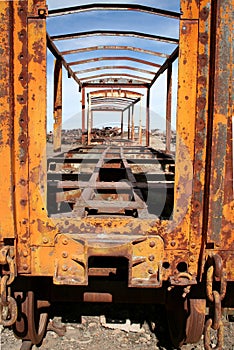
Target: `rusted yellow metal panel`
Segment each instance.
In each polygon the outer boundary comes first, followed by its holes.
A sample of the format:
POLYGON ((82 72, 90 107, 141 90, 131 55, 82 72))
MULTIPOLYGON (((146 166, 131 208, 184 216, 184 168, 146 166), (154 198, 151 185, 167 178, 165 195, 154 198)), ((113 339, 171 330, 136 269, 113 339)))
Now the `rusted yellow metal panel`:
POLYGON ((180 24, 180 45, 178 83, 178 101, 177 124, 176 162, 175 183, 175 199, 174 216, 175 226, 182 226, 181 230, 184 236, 188 239, 189 233, 192 188, 193 182, 193 168, 194 148, 195 128, 196 106, 196 89, 197 71, 198 31, 198 21, 194 20, 182 20, 180 24))
POLYGON ((232 19, 233 8, 229 0, 225 0, 218 3, 217 11, 214 15, 215 26, 214 29, 214 34, 216 38, 216 43, 213 54, 214 58, 213 69, 213 99, 211 107, 212 128, 211 163, 211 171, 210 184, 208 236, 207 237, 208 242, 214 243, 217 247, 230 248, 234 248, 233 217, 234 212, 233 207, 233 199, 229 193, 229 198, 225 204, 225 180, 227 160, 227 156, 230 157, 226 152, 230 152, 231 143, 232 141, 230 131, 232 112, 231 108, 232 98, 230 92, 232 88, 228 88, 228 83, 233 87, 232 74, 233 65, 232 58, 233 42, 231 34, 232 32, 232 19), (222 234, 222 228, 223 224, 225 228, 225 234, 222 234), (224 213, 228 214, 229 217, 222 218, 224 213), (229 226, 229 235, 226 227, 229 226))
POLYGON ((0 181, 1 204, 0 217, 0 242, 5 238, 12 238, 15 236, 14 217, 13 184, 14 186, 12 157, 13 139, 13 110, 12 106, 13 94, 12 67, 12 59, 13 55, 12 50, 11 24, 12 20, 12 3, 5 1, 0 1, 0 82, 0 150, 1 158, 0 181))
POLYGON ((14 54, 14 117, 14 157, 15 169, 14 173, 15 177, 15 207, 16 227, 19 244, 17 249, 18 259, 18 271, 26 273, 30 273, 30 243, 29 220, 28 174, 28 105, 28 93, 27 89, 28 77, 28 64, 27 41, 27 2, 25 2, 23 7, 20 1, 13 1, 14 15, 14 30, 13 34, 14 42, 13 46, 14 54))
POLYGON ((46 206, 46 200, 47 196, 46 189, 47 185, 46 166, 46 27, 45 18, 36 17, 28 19, 28 52, 29 56, 28 71, 31 78, 28 84, 28 91, 29 95, 28 106, 29 119, 28 124, 28 131, 30 136, 29 145, 29 185, 30 207, 30 221, 31 245, 53 245, 55 230, 53 223, 51 223, 47 215, 46 206))
POLYGON ((180 3, 181 11, 182 13, 181 18, 184 19, 198 19, 199 17, 199 5, 200 1, 198 0, 181 0, 180 3))
POLYGON ((193 182, 192 209, 191 216, 190 237, 189 241, 190 245, 190 260, 189 265, 195 272, 197 268, 199 257, 201 257, 201 249, 204 249, 204 244, 202 244, 203 236, 202 238, 203 228, 203 216, 205 200, 205 184, 206 162, 207 130, 209 101, 209 72, 210 42, 211 20, 210 0, 202 0, 200 4, 199 33, 198 39, 198 60, 197 83, 196 119, 195 120, 195 136, 193 182))
POLYGON ((55 61, 54 74, 54 127, 53 140, 53 144, 54 152, 57 152, 61 150, 61 142, 62 120, 62 64, 61 60, 57 60, 55 61))

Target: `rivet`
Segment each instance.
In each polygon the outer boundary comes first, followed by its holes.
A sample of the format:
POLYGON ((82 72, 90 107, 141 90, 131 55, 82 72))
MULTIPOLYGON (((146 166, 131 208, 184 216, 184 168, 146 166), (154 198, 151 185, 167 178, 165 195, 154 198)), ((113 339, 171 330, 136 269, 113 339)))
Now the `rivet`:
POLYGON ((68 257, 68 253, 67 252, 63 252, 62 255, 63 258, 67 258, 68 257))
POLYGON ((153 241, 152 240, 149 244, 149 245, 151 248, 155 247, 156 243, 153 241))
POLYGON ((196 227, 199 225, 195 224, 193 226, 194 228, 198 228, 196 227))
POLYGON ((192 247, 194 249, 196 246, 195 242, 194 244, 193 242, 191 245, 191 249, 192 247))
POLYGON ((149 274, 153 274, 154 273, 153 269, 149 269, 148 272, 149 274))
POLYGON ((26 257, 28 256, 28 252, 26 251, 27 250, 23 251, 23 256, 26 257))
POLYGON ((23 221, 22 221, 23 226, 24 225, 28 222, 24 219, 23 221))
POLYGON ((47 237, 43 237, 43 243, 45 243, 45 244, 49 242, 47 241, 49 241, 47 237))
POLYGON ((68 243, 68 241, 65 237, 62 241, 62 244, 67 245, 68 243))
POLYGON ((28 270, 28 265, 26 264, 23 265, 23 270, 28 270))
POLYGON ((149 261, 153 261, 155 258, 155 256, 153 255, 151 255, 148 257, 149 261))
POLYGON ((63 265, 62 268, 63 271, 67 271, 68 270, 68 266, 67 265, 63 265))
POLYGON ((173 241, 170 243, 173 248, 176 244, 176 243, 177 242, 173 241))
POLYGON ((194 257, 190 257, 190 261, 193 262, 195 261, 194 257))

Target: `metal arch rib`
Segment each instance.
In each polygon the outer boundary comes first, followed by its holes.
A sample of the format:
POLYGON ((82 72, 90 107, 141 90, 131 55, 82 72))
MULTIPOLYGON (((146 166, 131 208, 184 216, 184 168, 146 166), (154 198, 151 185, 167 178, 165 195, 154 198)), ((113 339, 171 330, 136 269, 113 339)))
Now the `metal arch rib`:
POLYGON ((130 70, 140 72, 146 74, 155 75, 155 72, 142 69, 133 67, 131 66, 99 66, 101 67, 96 67, 83 70, 73 72, 76 74, 85 74, 91 72, 103 70, 115 70, 115 69, 130 70))
POLYGON ((122 11, 127 10, 147 13, 149 14, 162 16, 168 18, 179 19, 181 14, 177 12, 146 6, 142 5, 134 4, 100 4, 96 3, 98 4, 89 4, 64 8, 53 9, 48 11, 48 17, 51 17, 71 14, 90 11, 122 11))
POLYGON ((143 49, 139 47, 129 46, 106 45, 98 45, 100 46, 95 46, 80 48, 70 50, 62 51, 61 52, 62 55, 68 55, 78 53, 88 52, 102 50, 119 50, 132 51, 150 55, 156 56, 164 58, 168 58, 169 56, 168 54, 160 52, 149 50, 143 49))
POLYGON ((130 61, 143 64, 146 65, 158 68, 162 67, 161 66, 160 64, 153 63, 153 62, 126 56, 107 56, 103 57, 95 57, 83 60, 69 62, 68 64, 69 66, 85 64, 90 63, 94 63, 104 61, 117 61, 119 60, 130 61))
POLYGON ((159 41, 168 43, 173 44, 178 44, 179 42, 178 38, 165 37, 151 34, 132 31, 109 31, 105 30, 101 31, 97 30, 92 30, 94 31, 89 31, 73 33, 63 34, 52 36, 51 35, 51 39, 55 41, 62 40, 78 39, 79 38, 93 36, 129 36, 136 37, 141 39, 145 39, 159 41))
POLYGON ((116 77, 120 77, 118 78, 125 77, 130 79, 134 79, 138 81, 146 83, 150 83, 151 81, 151 80, 146 78, 129 74, 125 74, 125 73, 123 74, 101 74, 93 76, 91 76, 83 78, 80 79, 81 82, 85 81, 85 82, 93 80, 95 80, 99 79, 103 77, 110 77, 108 78, 116 77))

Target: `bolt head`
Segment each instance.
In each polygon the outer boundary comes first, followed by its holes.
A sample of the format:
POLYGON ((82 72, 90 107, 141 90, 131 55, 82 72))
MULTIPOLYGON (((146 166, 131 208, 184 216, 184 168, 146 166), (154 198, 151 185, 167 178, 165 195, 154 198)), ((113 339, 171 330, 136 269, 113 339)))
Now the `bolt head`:
POLYGON ((155 247, 156 244, 155 241, 151 241, 149 244, 149 245, 151 248, 155 247))

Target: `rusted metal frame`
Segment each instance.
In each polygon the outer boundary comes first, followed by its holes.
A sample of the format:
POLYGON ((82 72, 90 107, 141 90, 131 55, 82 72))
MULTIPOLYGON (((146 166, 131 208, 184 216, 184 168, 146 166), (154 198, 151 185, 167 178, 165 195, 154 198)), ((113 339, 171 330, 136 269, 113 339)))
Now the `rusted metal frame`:
POLYGON ((90 145, 91 141, 91 116, 92 118, 91 113, 91 97, 89 93, 88 96, 88 103, 87 120, 87 144, 90 145))
POLYGON ((50 51, 54 56, 57 60, 61 60, 62 63, 65 69, 67 70, 69 78, 70 77, 72 77, 79 86, 80 90, 82 88, 82 84, 81 82, 73 71, 69 66, 65 59, 51 39, 51 38, 47 32, 47 46, 50 51))
POLYGON ((111 11, 109 10, 118 11, 134 11, 147 13, 149 14, 163 16, 168 18, 179 19, 180 17, 180 13, 172 11, 170 11, 158 8, 135 4, 100 4, 96 3, 98 4, 88 4, 79 6, 75 6, 66 8, 53 9, 48 11, 48 15, 49 19, 51 17, 71 14, 90 11, 111 11))
POLYGON ((194 261, 190 262, 190 265, 194 265, 194 271, 197 271, 198 280, 202 279, 203 267, 201 263, 196 266, 199 256, 199 260, 202 261, 204 252, 206 232, 206 219, 204 215, 204 210, 207 200, 204 193, 205 187, 206 152, 207 143, 206 142, 209 133, 207 129, 209 98, 209 77, 210 73, 209 64, 209 57, 213 57, 210 52, 210 34, 213 32, 210 23, 211 19, 210 0, 204 0, 200 2, 200 6, 198 48, 198 60, 197 83, 196 117, 195 122, 194 158, 193 178, 192 209, 191 213, 190 236, 189 245, 190 255, 193 257, 194 261))
POLYGON ((131 116, 130 112, 131 114, 130 108, 129 106, 128 109, 128 139, 130 139, 130 114, 131 116))
POLYGON ((61 151, 61 143, 62 121, 62 64, 61 60, 56 59, 54 69, 54 108, 53 115, 54 113, 53 142, 53 148, 54 152, 58 152, 61 151))
MULTIPOLYGON (((198 39, 199 35, 198 28, 199 20, 187 19, 180 21, 180 46, 179 59, 178 82, 179 80, 178 97, 177 122, 176 128, 177 132, 175 174, 174 208, 173 215, 173 223, 175 227, 174 233, 181 234, 181 239, 178 243, 179 248, 184 247, 184 249, 188 249, 190 235, 191 219, 191 204, 193 185, 194 144, 195 134, 196 107, 197 97, 197 82, 198 66, 197 62, 198 54, 198 39)), ((192 275, 196 275, 197 271, 197 256, 191 256, 188 262, 189 264, 188 272, 192 275)), ((196 237, 196 241, 191 243, 196 246, 199 246, 201 238, 196 237)), ((188 2, 184 0, 180 3, 186 8, 188 2)), ((175 53, 175 58, 178 56, 175 53)))
POLYGON ((168 58, 170 56, 167 54, 150 50, 143 49, 138 47, 129 46, 125 46, 103 45, 98 45, 100 46, 96 46, 81 48, 71 50, 61 51, 61 54, 64 55, 68 55, 78 53, 88 52, 92 51, 105 50, 119 50, 132 51, 147 54, 164 58, 168 58))
POLYGON ((124 133, 124 111, 122 111, 121 114, 121 123, 120 121, 121 129, 121 137, 123 137, 124 133))
POLYGON ((138 92, 128 90, 112 89, 105 89, 107 90, 103 90, 91 91, 90 94, 92 98, 95 97, 120 97, 133 98, 142 96, 142 94, 138 92))
POLYGON ((134 57, 124 56, 107 56, 103 57, 95 57, 83 60, 76 61, 72 61, 67 64, 70 66, 78 65, 96 62, 107 61, 116 61, 120 60, 129 61, 135 62, 150 66, 157 68, 159 68, 162 66, 159 64, 157 64, 153 62, 135 58, 134 57))
POLYGON ((81 135, 82 144, 84 144, 85 140, 85 89, 86 88, 82 87, 81 93, 82 95, 82 101, 81 99, 82 106, 82 137, 81 135))
POLYGON ((114 101, 122 103, 132 103, 136 100, 140 101, 139 100, 139 98, 133 99, 134 98, 111 96, 103 96, 105 97, 98 96, 100 97, 96 96, 98 97, 91 97, 91 105, 92 105, 99 102, 112 102, 114 101))
POLYGON ((139 126, 138 139, 139 145, 142 145, 142 99, 140 99, 140 111, 139 122, 139 126))
POLYGON ((212 142, 209 144, 211 155, 209 159, 210 165, 209 207, 208 224, 207 241, 215 243, 216 248, 221 246, 224 248, 233 246, 233 237, 228 240, 225 236, 225 232, 222 232, 222 225, 226 226, 227 232, 232 230, 233 210, 230 209, 233 204, 233 198, 229 208, 231 214, 225 218, 226 224, 224 221, 225 210, 224 205, 224 197, 225 183, 224 179, 226 171, 226 160, 228 144, 232 143, 228 138, 228 129, 232 112, 230 106, 230 102, 231 98, 229 85, 231 81, 232 73, 232 64, 231 60, 232 54, 232 37, 228 35, 232 30, 232 23, 231 19, 233 10, 231 2, 227 0, 223 1, 217 1, 217 5, 212 7, 214 21, 216 25, 213 33, 216 34, 216 44, 213 50, 215 59, 213 66, 214 71, 213 80, 210 84, 213 92, 213 100, 209 100, 210 104, 209 116, 212 120, 212 142))
POLYGON ((76 201, 76 203, 73 209, 73 212, 77 213, 82 216, 84 215, 85 208, 87 205, 87 201, 90 201, 91 199, 92 194, 94 191, 95 186, 96 183, 98 179, 100 169, 102 166, 104 162, 106 154, 109 151, 110 147, 107 147, 103 152, 95 167, 94 171, 90 179, 89 180, 89 184, 94 187, 94 188, 90 187, 84 189, 81 194, 78 201, 76 201))
POLYGON ((168 67, 171 64, 178 58, 179 50, 179 46, 176 47, 176 48, 169 57, 163 64, 157 72, 154 77, 150 84, 150 87, 152 87, 152 86, 161 74, 165 72, 165 71, 168 67))
POLYGON ((140 72, 145 74, 154 75, 155 73, 155 72, 143 69, 138 68, 131 66, 102 66, 98 67, 95 67, 83 70, 76 71, 73 73, 78 74, 85 74, 91 72, 102 70, 115 70, 115 69, 130 70, 140 72))
POLYGON ((146 102, 146 146, 149 146, 150 144, 150 89, 147 89, 146 102))
MULTIPOLYGON (((15 210, 13 188, 14 184, 13 171, 13 163, 14 155, 12 151, 13 141, 13 133, 12 133, 14 122, 14 84, 13 73, 11 70, 13 66, 13 36, 10 35, 13 22, 13 2, 1 1, 0 6, 1 19, 0 26, 0 53, 1 51, 0 60, 0 97, 1 95, 0 112, 1 117, 0 122, 1 129, 0 132, 0 146, 1 162, 0 183, 1 201, 0 220, 1 224, 0 231, 0 240, 2 244, 4 238, 15 238, 15 233, 14 210, 15 210)), ((17 116, 18 124, 19 122, 18 116, 17 116)))
POLYGON ((27 2, 14 1, 8 5, 13 12, 12 23, 9 29, 9 35, 13 38, 12 49, 14 56, 11 65, 12 72, 14 79, 14 102, 12 101, 14 108, 13 117, 14 115, 14 157, 15 195, 15 213, 17 241, 17 273, 30 273, 31 269, 31 264, 30 247, 31 241, 30 228, 29 201, 30 197, 29 192, 29 146, 32 141, 28 128, 29 101, 28 82, 28 63, 29 59, 28 50, 28 29, 27 24, 28 6, 27 2))
POLYGON ((123 108, 109 107, 111 108, 105 107, 100 107, 98 108, 96 107, 92 109, 94 112, 97 111, 123 111, 123 108))
POLYGON ((166 105, 166 152, 169 153, 170 153, 171 147, 171 117, 172 91, 172 64, 171 62, 168 66, 167 71, 167 86, 166 105))
POLYGON ((126 176, 127 178, 131 183, 133 187, 133 194, 134 200, 138 205, 138 207, 134 207, 133 209, 138 209, 138 217, 146 216, 149 214, 148 211, 147 206, 143 198, 140 190, 136 188, 134 188, 136 185, 136 180, 134 175, 125 156, 124 151, 122 146, 120 149, 120 156, 123 163, 124 167, 126 171, 126 176))
POLYGON ((173 188, 173 181, 155 181, 151 183, 147 183, 137 182, 133 184, 131 182, 131 184, 124 182, 97 182, 93 185, 88 182, 80 181, 72 181, 66 180, 68 181, 62 181, 58 182, 57 187, 57 188, 64 189, 81 189, 85 188, 104 189, 109 189, 126 190, 134 188, 143 189, 147 189, 148 187, 153 188, 173 188))
POLYGON ((135 130, 134 115, 134 104, 132 104, 131 107, 131 140, 134 141, 135 139, 135 130))
MULTIPOLYGON (((28 57, 34 59, 29 59, 28 64, 28 71, 29 77, 34 77, 28 81, 28 90, 30 98, 28 100, 28 112, 29 116, 28 123, 28 134, 30 135, 29 154, 29 169, 30 179, 29 183, 30 211, 30 235, 31 245, 35 247, 42 246, 46 248, 54 245, 54 238, 58 231, 52 220, 48 217, 46 209, 47 195, 47 177, 46 154, 45 146, 46 144, 46 21, 45 16, 40 17, 37 10, 36 16, 28 18, 28 57)), ((31 265, 32 273, 39 275, 43 272, 37 262, 33 261, 33 256, 31 265)), ((46 12, 46 2, 43 0, 40 3, 40 9, 46 12)), ((36 3, 32 0, 27 0, 31 7, 36 3)), ((27 271, 26 264, 23 268, 24 272, 27 271)), ((33 255, 31 248, 31 256, 33 255)))
POLYGON ((103 83, 91 82, 93 81, 89 82, 84 82, 82 83, 82 87, 93 88, 114 88, 134 88, 143 89, 148 87, 150 85, 147 83, 142 83, 138 82, 134 83, 115 83, 111 82, 110 84, 109 82, 103 83))
POLYGON ((114 37, 123 36, 128 36, 145 39, 164 42, 167 43, 174 44, 178 44, 178 39, 176 38, 159 36, 146 33, 137 32, 133 31, 116 31, 100 30, 102 31, 96 30, 92 30, 94 31, 87 31, 83 32, 71 33, 56 35, 50 37, 54 41, 63 40, 76 39, 85 37, 96 36, 116 36, 114 37))
POLYGON ((137 81, 143 83, 141 82, 150 83, 151 81, 151 80, 146 78, 129 74, 123 73, 124 74, 118 73, 120 74, 107 73, 109 74, 101 74, 94 76, 90 76, 83 78, 80 79, 81 82, 83 83, 83 82, 88 80, 90 81, 95 79, 99 79, 103 77, 108 77, 110 78, 115 77, 119 77, 120 80, 122 77, 131 78, 128 80, 135 79, 137 81))

